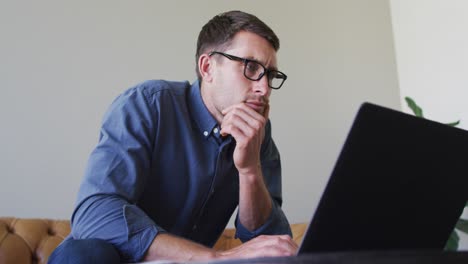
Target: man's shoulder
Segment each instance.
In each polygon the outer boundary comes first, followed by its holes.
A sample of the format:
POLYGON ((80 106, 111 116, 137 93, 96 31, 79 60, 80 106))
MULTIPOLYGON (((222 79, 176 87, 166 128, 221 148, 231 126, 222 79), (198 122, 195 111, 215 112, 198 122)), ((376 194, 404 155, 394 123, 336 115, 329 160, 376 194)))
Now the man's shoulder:
POLYGON ((186 90, 192 87, 188 81, 179 81, 157 80, 148 80, 143 82, 142 82, 133 87, 129 89, 129 92, 133 92, 142 93, 150 97, 160 93, 168 93, 176 95, 179 94, 184 94, 186 90))
POLYGON ((116 106, 121 105, 138 105, 153 104, 164 100, 171 97, 174 98, 178 98, 177 100, 185 101, 184 97, 187 96, 188 92, 192 86, 188 81, 178 81, 156 80, 147 80, 125 90, 114 99, 112 105, 116 106))

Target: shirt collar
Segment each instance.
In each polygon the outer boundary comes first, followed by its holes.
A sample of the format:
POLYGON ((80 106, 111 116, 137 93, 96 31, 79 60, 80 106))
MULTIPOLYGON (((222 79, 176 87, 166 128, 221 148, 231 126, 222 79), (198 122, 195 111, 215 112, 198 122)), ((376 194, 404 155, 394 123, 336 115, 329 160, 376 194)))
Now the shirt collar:
POLYGON ((190 110, 194 120, 203 136, 207 138, 214 133, 217 136, 219 136, 219 127, 217 122, 208 110, 202 99, 200 87, 200 81, 198 80, 192 84, 190 88, 189 105, 190 110))

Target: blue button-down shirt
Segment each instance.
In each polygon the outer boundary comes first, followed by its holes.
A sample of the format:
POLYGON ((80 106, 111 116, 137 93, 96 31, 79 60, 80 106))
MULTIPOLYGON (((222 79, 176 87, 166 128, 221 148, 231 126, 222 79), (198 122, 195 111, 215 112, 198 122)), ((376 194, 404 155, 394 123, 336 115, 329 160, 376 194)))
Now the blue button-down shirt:
MULTIPOLYGON (((158 233, 167 232, 210 246, 214 244, 221 234, 238 204, 239 186, 238 173, 233 163, 233 152, 236 141, 231 137, 220 137, 219 126, 202 101, 198 80, 192 85, 186 82, 147 81, 123 93, 114 101, 105 115, 100 133, 99 143, 90 156, 84 178, 79 191, 76 207, 72 217, 72 239, 99 238, 111 242, 120 252, 126 261, 137 261, 141 259, 158 233)), ((273 207, 271 215, 265 224, 256 230, 250 232, 236 219, 237 236, 244 242, 260 234, 291 234, 288 222, 280 207, 282 202, 281 191, 281 169, 279 153, 271 137, 271 124, 267 122, 265 137, 261 150, 261 162, 266 185, 271 195, 273 207)))

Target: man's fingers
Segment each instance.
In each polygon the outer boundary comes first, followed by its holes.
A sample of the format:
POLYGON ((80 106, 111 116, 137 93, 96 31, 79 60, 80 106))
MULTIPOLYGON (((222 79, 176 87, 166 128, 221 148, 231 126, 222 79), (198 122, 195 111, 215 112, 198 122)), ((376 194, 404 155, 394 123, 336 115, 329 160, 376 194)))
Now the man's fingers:
POLYGON ((234 137, 235 138, 237 142, 243 142, 246 138, 246 132, 243 131, 239 126, 239 125, 230 124, 225 126, 224 125, 221 129, 221 132, 220 132, 222 136, 230 135, 234 137))
POLYGON ((282 248, 288 252, 297 252, 298 246, 294 241, 289 235, 280 235, 276 236, 261 236, 261 238, 265 240, 267 244, 271 244, 277 246, 278 248, 282 248))
MULTIPOLYGON (((237 120, 226 123, 223 123, 221 127, 221 131, 220 132, 222 136, 231 135, 235 138, 238 143, 242 142, 249 139, 253 139, 258 133, 259 128, 255 128, 242 119, 236 118, 235 119, 237 120)), ((261 125, 257 125, 255 126, 259 126, 261 125)))
POLYGON ((247 258, 260 257, 283 256, 291 256, 297 254, 297 245, 290 237, 286 235, 287 236, 260 236, 249 241, 237 247, 221 253, 225 258, 247 258))
POLYGON ((229 113, 222 121, 221 126, 222 131, 231 126, 236 126, 247 135, 251 135, 251 131, 258 131, 264 127, 265 123, 265 119, 258 120, 252 117, 248 114, 241 110, 236 109, 229 113))
POLYGON ((261 120, 261 117, 265 118, 265 115, 268 110, 269 113, 269 104, 265 104, 263 113, 259 113, 255 110, 250 107, 245 103, 242 103, 238 104, 232 105, 222 110, 222 114, 226 116, 229 113, 236 110, 242 110, 253 118, 259 120, 261 120))
POLYGON ((258 131, 264 127, 266 123, 266 119, 255 111, 249 107, 241 104, 242 105, 237 105, 228 107, 223 113, 226 113, 224 118, 221 124, 221 135, 225 136, 226 134, 230 134, 227 128, 230 125, 237 126, 242 132, 248 136, 251 136, 252 129, 258 131))

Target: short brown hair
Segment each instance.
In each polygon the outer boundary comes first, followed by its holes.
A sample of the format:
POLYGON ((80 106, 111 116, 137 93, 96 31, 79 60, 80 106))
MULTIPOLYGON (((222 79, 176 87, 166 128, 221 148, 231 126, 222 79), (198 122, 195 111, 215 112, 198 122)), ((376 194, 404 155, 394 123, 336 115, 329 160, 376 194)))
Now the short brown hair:
POLYGON ((228 12, 222 13, 214 17, 203 26, 198 37, 196 55, 196 72, 199 79, 201 78, 198 67, 198 60, 201 55, 209 51, 216 49, 222 51, 229 46, 234 35, 240 31, 247 31, 258 35, 266 39, 271 44, 275 51, 279 51, 280 44, 278 38, 271 28, 255 16, 241 11, 230 11, 228 12))

